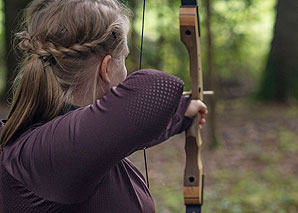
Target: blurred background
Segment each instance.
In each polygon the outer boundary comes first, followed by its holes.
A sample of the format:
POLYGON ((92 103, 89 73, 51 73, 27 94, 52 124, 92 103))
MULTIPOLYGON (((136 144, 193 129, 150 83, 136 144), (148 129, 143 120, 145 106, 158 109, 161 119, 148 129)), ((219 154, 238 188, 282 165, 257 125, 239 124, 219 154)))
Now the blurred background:
MULTIPOLYGON (((204 90, 215 90, 215 95, 206 97, 204 101, 208 104, 209 114, 203 132, 203 159, 205 174, 205 188, 203 212, 210 213, 298 213, 298 207, 298 8, 298 0, 200 0, 201 49, 204 74, 204 90)), ((180 77, 185 81, 186 91, 190 88, 188 53, 180 40, 179 23, 179 0, 147 0, 146 4, 143 66, 165 71, 180 77)), ((185 161, 184 144, 184 133, 174 137, 167 142, 148 150, 150 189, 156 204, 157 213, 176 213, 184 212, 183 195, 183 173, 185 161)), ((22 19, 22 10, 31 0, 0 0, 0 118, 6 118, 11 98, 10 87, 16 71, 17 61, 12 48, 12 37, 22 19)), ((131 31, 128 37, 131 54, 127 60, 127 67, 130 73, 138 69, 139 63, 143 2, 139 0, 122 0, 133 12, 131 31)), ((140 170, 144 171, 143 153, 139 152, 130 157, 140 170)))

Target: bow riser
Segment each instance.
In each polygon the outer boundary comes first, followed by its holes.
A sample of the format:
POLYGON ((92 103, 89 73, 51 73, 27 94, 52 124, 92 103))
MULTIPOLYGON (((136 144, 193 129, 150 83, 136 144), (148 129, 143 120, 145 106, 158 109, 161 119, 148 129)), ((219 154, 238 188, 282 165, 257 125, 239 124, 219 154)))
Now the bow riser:
MULTIPOLYGON (((186 207, 186 212, 196 213, 201 211, 201 207, 203 200, 203 168, 201 160, 201 151, 202 141, 199 129, 199 119, 196 117, 190 129, 186 133, 186 141, 185 145, 186 157, 186 164, 184 176, 184 200, 186 207)), ((191 98, 195 100, 203 100, 203 79, 201 65, 200 42, 200 38, 198 18, 198 10, 197 5, 182 5, 180 9, 180 29, 181 39, 188 51, 190 62, 190 72, 192 93, 191 98)))

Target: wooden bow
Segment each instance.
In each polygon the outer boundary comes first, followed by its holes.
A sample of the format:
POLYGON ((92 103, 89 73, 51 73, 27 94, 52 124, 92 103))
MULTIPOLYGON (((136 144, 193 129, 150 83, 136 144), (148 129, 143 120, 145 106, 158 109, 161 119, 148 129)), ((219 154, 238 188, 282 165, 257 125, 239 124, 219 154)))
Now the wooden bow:
MULTIPOLYGON (((203 188, 204 182, 203 167, 201 159, 201 153, 202 141, 199 126, 199 120, 197 116, 194 121, 190 129, 186 131, 185 135, 186 135, 185 149, 186 153, 186 163, 184 175, 184 200, 186 208, 186 213, 200 213, 203 202, 203 188)), ((203 100, 203 76, 201 63, 200 42, 200 35, 199 18, 197 0, 181 0, 180 15, 180 29, 181 39, 187 49, 189 54, 190 64, 191 90, 191 98, 195 100, 203 100)))

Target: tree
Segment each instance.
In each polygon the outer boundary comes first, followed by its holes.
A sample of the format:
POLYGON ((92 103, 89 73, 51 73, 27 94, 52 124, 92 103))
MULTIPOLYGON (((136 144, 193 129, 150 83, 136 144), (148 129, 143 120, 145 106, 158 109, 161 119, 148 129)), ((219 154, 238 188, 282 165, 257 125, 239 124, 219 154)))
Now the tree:
MULTIPOLYGON (((213 36, 211 28, 212 10, 212 0, 205 0, 206 10, 206 32, 207 30, 206 40, 207 46, 206 44, 207 62, 206 66, 207 74, 207 86, 212 90, 216 90, 216 77, 214 72, 213 61, 213 36)), ((210 110, 208 126, 210 131, 210 140, 209 147, 211 148, 215 148, 219 145, 219 141, 217 136, 216 117, 216 97, 213 95, 208 98, 209 102, 209 112, 210 110)))
POLYGON ((22 11, 31 0, 4 0, 5 23, 5 34, 6 62, 7 71, 6 74, 6 84, 4 90, 3 94, 2 92, 1 100, 5 100, 12 95, 10 93, 10 88, 12 84, 13 80, 15 76, 15 72, 18 62, 17 63, 17 58, 14 52, 13 47, 13 35, 22 20, 22 11))
POLYGON ((265 71, 263 75, 260 87, 258 94, 258 98, 265 101, 286 102, 290 97, 298 99, 298 28, 297 22, 298 18, 298 0, 278 0, 276 11, 277 9, 276 21, 274 31, 274 35, 265 71))

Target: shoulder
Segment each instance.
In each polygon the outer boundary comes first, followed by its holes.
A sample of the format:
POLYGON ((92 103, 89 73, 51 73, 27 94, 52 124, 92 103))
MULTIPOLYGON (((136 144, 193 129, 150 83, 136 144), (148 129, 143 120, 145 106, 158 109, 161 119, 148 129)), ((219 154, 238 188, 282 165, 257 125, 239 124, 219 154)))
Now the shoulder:
POLYGON ((171 91, 175 92, 175 90, 178 90, 179 92, 183 91, 184 86, 184 82, 179 78, 173 75, 166 72, 161 71, 152 69, 143 69, 134 72, 127 77, 125 81, 118 86, 118 88, 120 88, 125 87, 123 88, 134 90, 134 89, 141 90, 145 90, 150 89, 154 91, 168 90, 171 91))
POLYGON ((179 83, 183 84, 183 81, 179 78, 169 73, 153 69, 140 69, 142 70, 138 70, 129 75, 125 81, 130 79, 134 77, 155 79, 159 79, 162 78, 162 79, 166 78, 176 82, 179 83))

